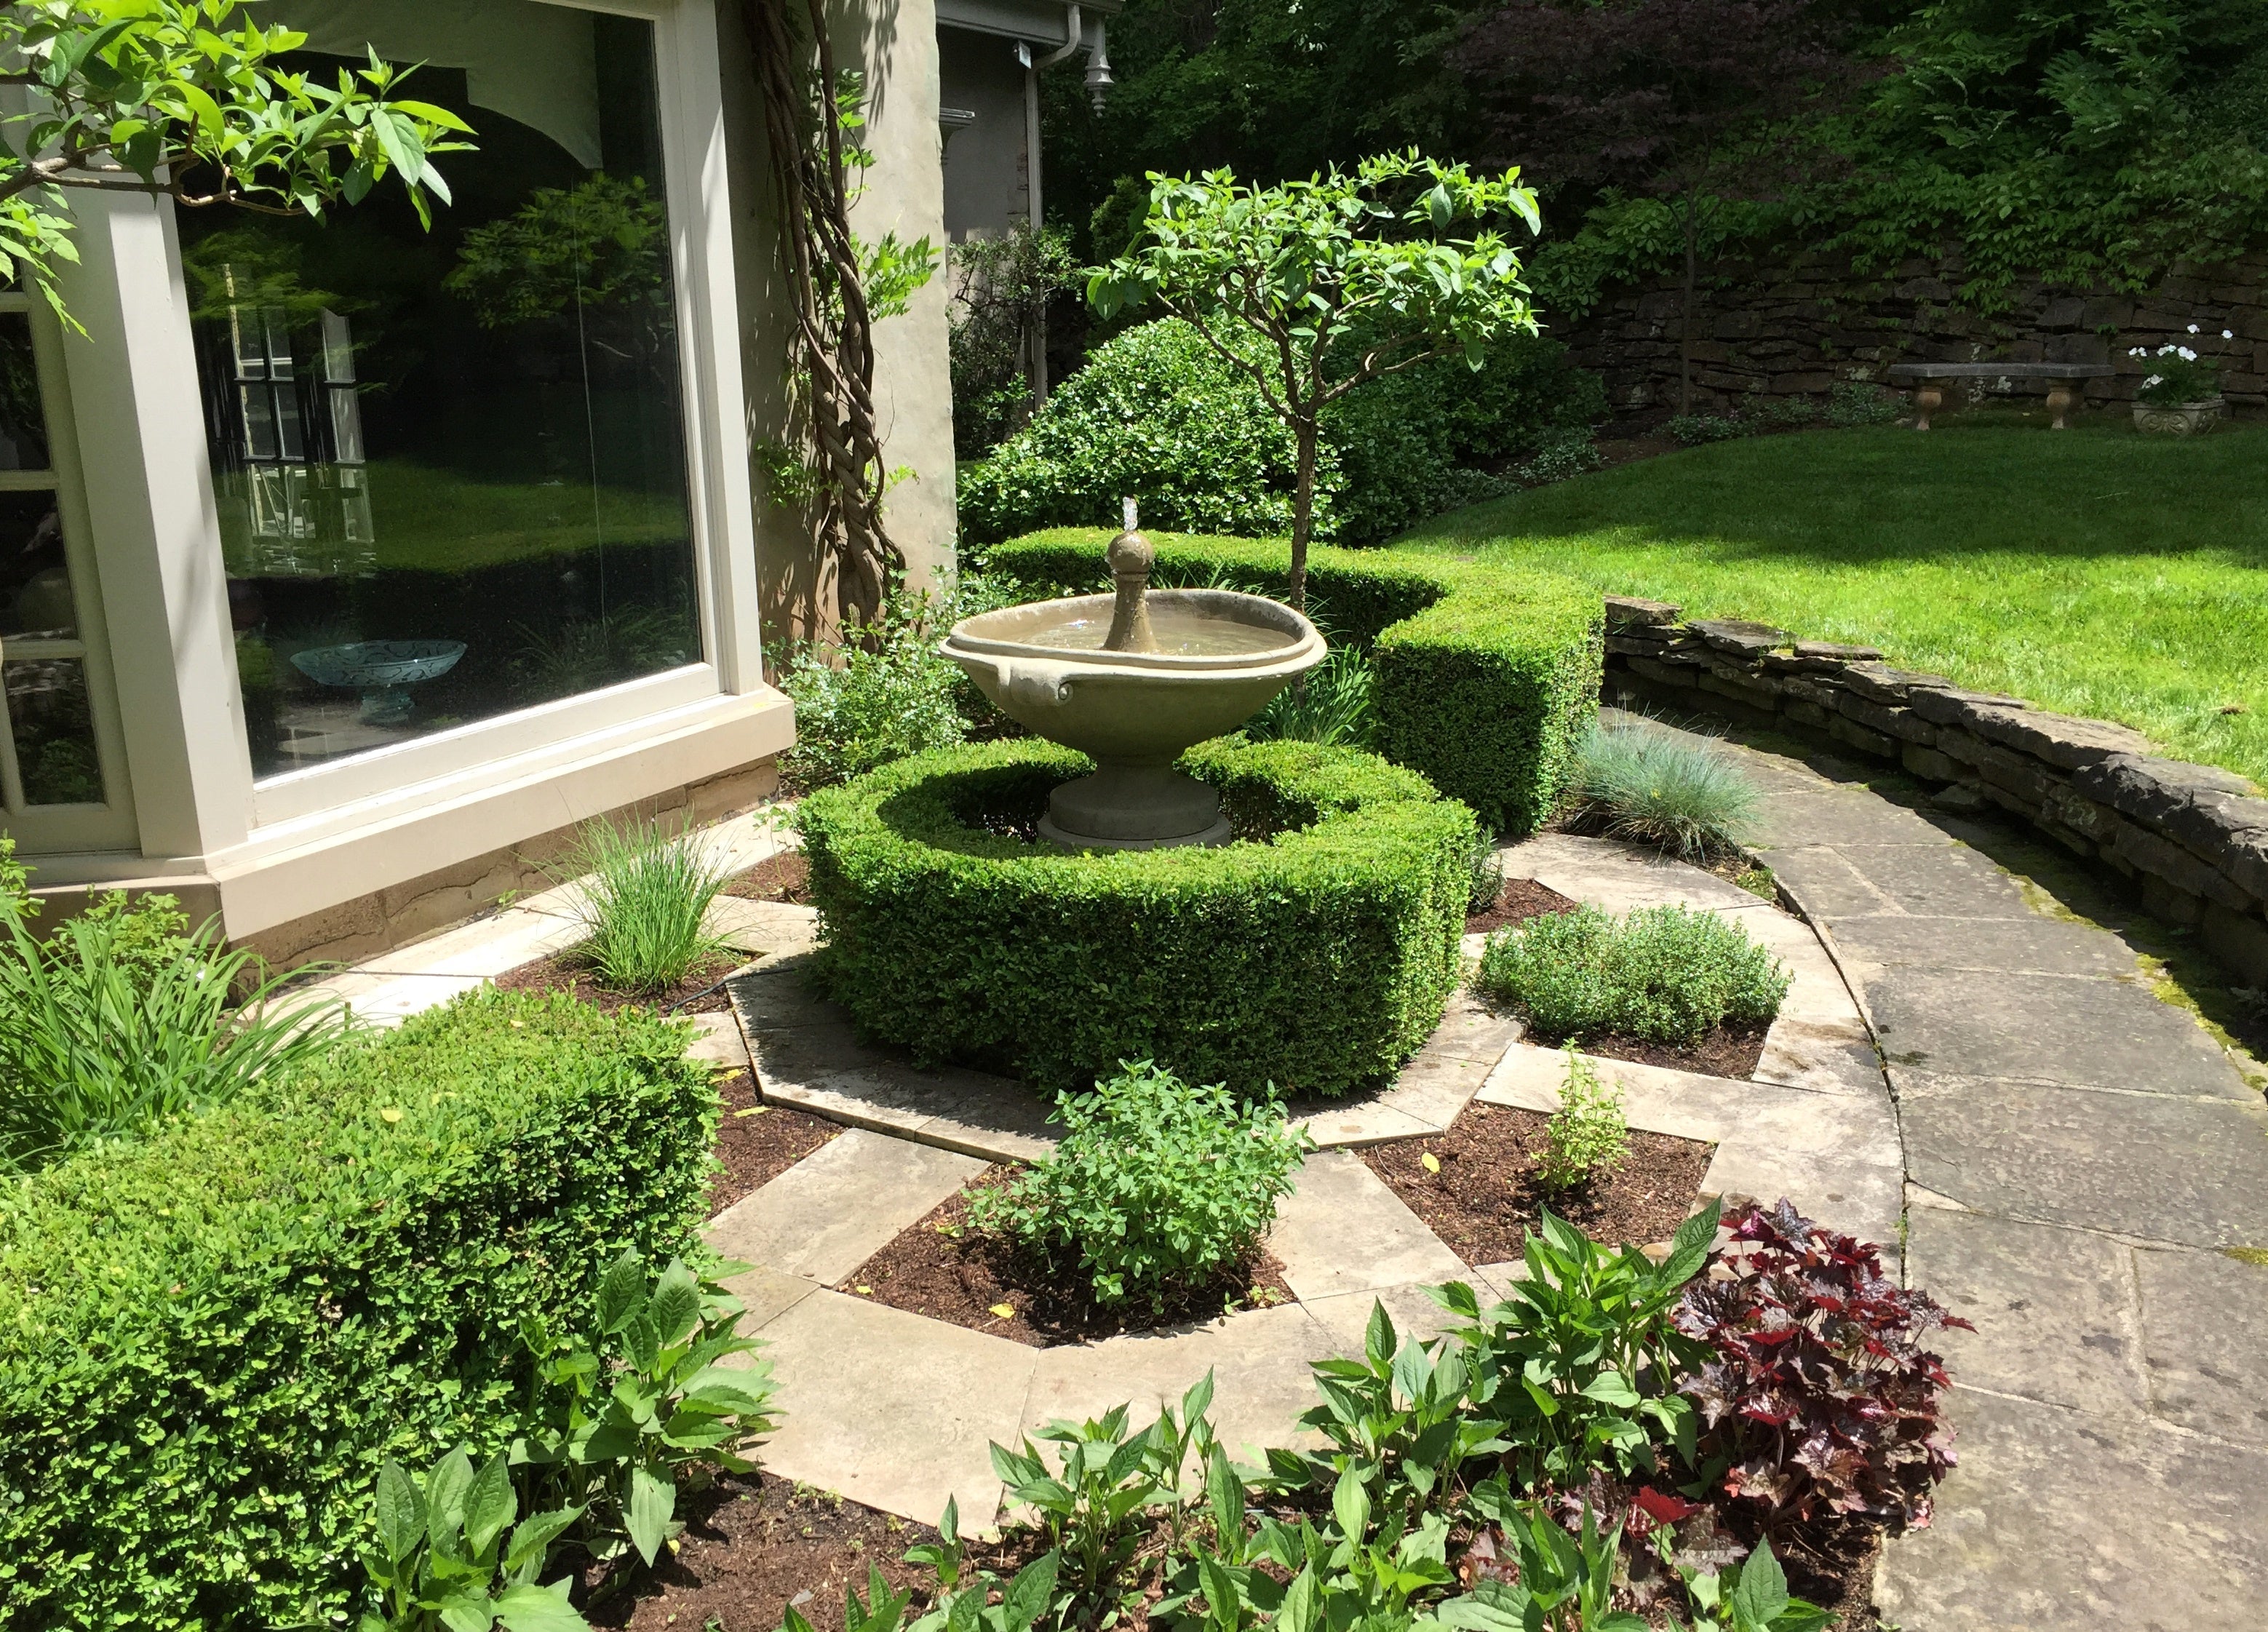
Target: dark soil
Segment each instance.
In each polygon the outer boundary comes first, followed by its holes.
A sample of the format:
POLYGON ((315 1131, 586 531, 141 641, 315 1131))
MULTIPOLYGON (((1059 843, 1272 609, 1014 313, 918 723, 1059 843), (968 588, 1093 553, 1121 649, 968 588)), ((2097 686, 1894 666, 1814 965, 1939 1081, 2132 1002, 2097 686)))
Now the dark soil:
POLYGON ((706 990, 746 960, 746 953, 725 951, 696 967, 681 982, 660 993, 627 993, 602 986, 594 972, 572 951, 525 964, 495 978, 494 983, 499 989, 567 993, 610 1014, 634 1005, 651 1011, 671 1010, 685 1014, 718 1011, 729 1008, 729 998, 724 989, 706 990))
MULTIPOLYGON (((1610 1034, 1578 1039, 1577 1048, 1584 1054, 1747 1081, 1757 1067, 1769 1032, 1769 1025, 1736 1026, 1722 1023, 1690 1047, 1610 1034)), ((1540 1046, 1562 1047, 1567 1039, 1530 1030, 1524 1040, 1540 1046)))
POLYGON ((721 1080, 718 1085, 725 1107, 713 1151, 724 1169, 711 1180, 708 1206, 712 1217, 809 1155, 843 1131, 838 1123, 785 1106, 761 1103, 751 1072, 744 1070, 721 1080))
POLYGON ((692 1501, 676 1552, 626 1595, 601 1599, 585 1613, 594 1625, 649 1632, 777 1632, 792 1604, 817 1632, 843 1632, 843 1587, 855 1584, 865 1597, 870 1564, 898 1590, 930 1584, 928 1572, 902 1562, 905 1550, 935 1537, 929 1528, 763 1474, 747 1478, 728 1477, 692 1501))
POLYGON ((1467 914, 1465 933, 1487 932, 1538 916, 1573 911, 1580 903, 1532 879, 1506 878, 1491 906, 1467 914))
POLYGON ((736 877, 723 891, 725 895, 751 900, 809 904, 809 861, 799 849, 777 854, 736 877))
POLYGON ((1690 1212, 1713 1148, 1707 1143, 1633 1130, 1629 1136, 1629 1155, 1620 1167, 1579 1190, 1547 1195, 1531 1177, 1545 1143, 1548 1118, 1540 1114, 1474 1101, 1442 1135, 1373 1146, 1359 1152, 1366 1164, 1462 1259, 1474 1266, 1516 1259, 1544 1206, 1604 1244, 1646 1244, 1668 1239, 1690 1212), (1438 1172, 1425 1168, 1427 1155, 1438 1163, 1438 1172))
MULTIPOLYGON (((1096 1305, 1086 1277, 1026 1257, 1010 1242, 976 1233, 966 1225, 969 1194, 963 1190, 904 1231, 836 1287, 891 1306, 1041 1348, 1215 1319, 1231 1306, 1263 1306, 1292 1299, 1278 1263, 1262 1250, 1237 1267, 1235 1272, 1206 1284, 1177 1290, 1160 1310, 1141 1301, 1119 1308, 1096 1305)), ((1014 1170, 998 1165, 977 1178, 976 1187, 998 1183, 1014 1170)))

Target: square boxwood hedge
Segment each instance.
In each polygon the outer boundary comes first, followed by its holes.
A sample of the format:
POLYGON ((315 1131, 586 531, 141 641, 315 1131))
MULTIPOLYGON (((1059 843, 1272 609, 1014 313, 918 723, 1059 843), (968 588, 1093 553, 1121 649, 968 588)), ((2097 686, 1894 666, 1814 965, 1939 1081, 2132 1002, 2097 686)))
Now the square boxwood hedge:
POLYGON ((822 924, 820 980, 871 1036, 909 1048, 926 1064, 957 1059, 1012 1072, 1042 1090, 1086 1090, 1124 1061, 1150 1059, 1191 1082, 1338 1095, 1388 1077, 1438 1026, 1458 973, 1475 818, 1411 773, 1359 750, 1231 737, 1197 746, 1181 763, 1218 789, 1237 832, 1274 835, 1221 847, 1076 854, 983 826, 1037 818, 1052 787, 1093 768, 1084 756, 1035 739, 961 747, 908 759, 806 799, 798 814, 822 924))
MULTIPOLYGON (((1448 559, 1320 547, 1310 551, 1308 593, 1329 635, 1369 652, 1375 667, 1379 747, 1388 759, 1418 771, 1506 835, 1526 835, 1550 816, 1567 780, 1582 731, 1595 715, 1603 662, 1603 605, 1599 593, 1566 578, 1448 559)), ((1158 554, 1154 584, 1229 587, 1281 596, 1288 583, 1289 546, 1281 542, 1151 533, 1158 554)), ((1108 587, 1102 558, 1109 533, 1099 529, 1057 529, 1005 541, 983 553, 986 565, 1049 594, 1087 593, 1108 587)))
POLYGON ((685 1026, 638 1016, 609 1018, 573 1001, 483 990, 342 1052, 274 1094, 183 1121, 142 1142, 93 1150, 0 1189, 0 1628, 158 1628, 336 1624, 356 1588, 377 1469, 388 1454, 419 1467, 461 1439, 486 1455, 504 1429, 498 1402, 526 1373, 515 1330, 524 1315, 584 1320, 606 1265, 626 1246, 659 1259, 696 1246, 718 1103, 704 1069, 684 1061, 685 1026))

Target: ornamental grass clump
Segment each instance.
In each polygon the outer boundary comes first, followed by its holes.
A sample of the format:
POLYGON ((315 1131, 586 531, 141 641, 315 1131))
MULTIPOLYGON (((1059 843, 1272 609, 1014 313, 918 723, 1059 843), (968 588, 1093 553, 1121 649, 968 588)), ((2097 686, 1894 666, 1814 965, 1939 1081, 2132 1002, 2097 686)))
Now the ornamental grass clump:
POLYGON ((1769 1022, 1777 1013, 1792 979, 1780 959, 1751 940, 1745 930, 1718 915, 1676 906, 1638 909, 1621 919, 1587 904, 1571 912, 1539 916, 1491 935, 1483 957, 1477 981, 1487 994, 1521 1007, 1542 1035, 1570 1040, 1610 1034, 1689 1047, 1718 1025, 1751 1026, 1769 1022))
POLYGON ((1287 1125, 1280 1100, 1238 1101, 1221 1085, 1195 1086, 1149 1062, 1126 1063, 1088 1096, 1060 1095, 1053 1117, 1065 1130, 1056 1152, 1004 1185, 976 1193, 969 1212, 973 1226, 1005 1236, 1057 1272, 1087 1276, 1096 1303, 1109 1307, 1144 1299, 1160 1310, 1174 1291, 1205 1285, 1254 1253, 1310 1143, 1287 1125))
POLYGON ((1742 768, 1718 746, 1638 723, 1594 724, 1580 744, 1569 794, 1583 820, 1613 837, 1646 843, 1690 862, 1737 850, 1753 827, 1758 798, 1754 786, 1742 768))
POLYGON ((575 909, 589 934, 576 953, 608 989, 649 995, 668 991, 724 951, 724 940, 706 926, 708 908, 733 877, 722 857, 687 827, 671 828, 658 821, 631 821, 619 827, 602 819, 588 824, 559 869, 560 876, 581 879, 575 909))

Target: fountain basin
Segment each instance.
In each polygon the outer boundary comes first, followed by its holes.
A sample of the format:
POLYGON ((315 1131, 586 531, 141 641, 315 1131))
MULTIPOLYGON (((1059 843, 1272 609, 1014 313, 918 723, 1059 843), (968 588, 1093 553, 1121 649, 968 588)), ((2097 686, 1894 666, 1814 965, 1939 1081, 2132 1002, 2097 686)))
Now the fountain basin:
POLYGON ((1268 598, 1223 590, 1151 590, 1144 599, 1156 650, 1105 651, 1116 599, 1095 594, 1025 605, 977 615, 955 625, 939 650, 967 673, 994 705, 1037 735, 1081 752, 1097 763, 1095 773, 1056 789, 1039 829, 1049 840, 1078 848, 1133 849, 1226 842, 1229 833, 1214 790, 1174 768, 1174 761, 1191 746, 1232 731, 1326 655, 1326 643, 1307 618, 1268 598))

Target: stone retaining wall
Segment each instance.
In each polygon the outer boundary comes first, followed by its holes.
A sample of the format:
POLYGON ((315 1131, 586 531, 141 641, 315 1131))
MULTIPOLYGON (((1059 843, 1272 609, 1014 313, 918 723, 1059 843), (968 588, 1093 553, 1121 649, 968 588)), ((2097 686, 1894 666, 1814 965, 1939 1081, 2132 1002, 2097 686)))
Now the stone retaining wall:
POLYGON ((1770 625, 1733 620, 1681 621, 1678 606, 1628 598, 1607 598, 1607 693, 1721 715, 1814 739, 1866 759, 1894 763, 1939 790, 1937 804, 1955 811, 1993 805, 2021 818, 2079 856, 2107 866, 2136 886, 2153 915, 2199 933, 2205 943, 2252 985, 2268 987, 2268 803, 2235 773, 2163 758, 2146 738, 2124 725, 2049 713, 2017 698, 1964 690, 1945 677, 1889 667, 1874 649, 1801 641, 1770 625))
MULTIPOLYGON (((1860 273, 1846 257, 1805 251, 1779 260, 1725 261, 1706 268, 1696 303, 1693 357, 1696 411, 1719 411, 1766 399, 1822 395, 1838 379, 1881 380, 1896 362, 2110 362, 2118 372, 2086 382, 2085 404, 2094 408, 2131 402, 2148 366, 2128 351, 2182 342, 2223 362, 2222 389, 2231 404, 2252 411, 2268 404, 2268 252, 2250 253, 2228 267, 2181 266, 2143 294, 2073 290, 2033 280, 2014 290, 2008 309, 1988 318, 1958 305, 1955 294, 1966 272, 1957 247, 1934 258, 1918 257, 1876 273, 1860 273)), ((1656 414, 1676 405, 1682 291, 1676 277, 1617 288, 1584 317, 1552 327, 1579 364, 1601 374, 1616 415, 1656 414)), ((2043 396, 2045 381, 1958 381, 1970 399, 2043 396)))

